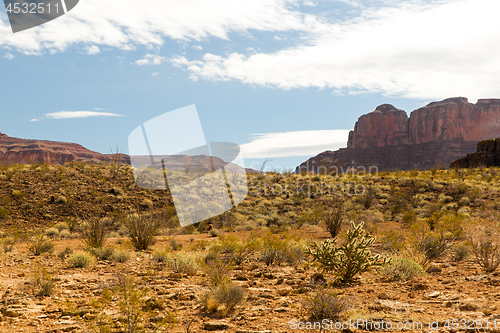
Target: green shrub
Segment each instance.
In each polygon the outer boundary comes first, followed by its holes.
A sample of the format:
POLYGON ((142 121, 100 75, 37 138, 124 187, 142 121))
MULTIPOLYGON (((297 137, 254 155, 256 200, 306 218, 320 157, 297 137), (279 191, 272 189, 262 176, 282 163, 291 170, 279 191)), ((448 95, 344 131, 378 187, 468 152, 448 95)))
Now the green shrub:
POLYGON ((0 220, 5 219, 6 219, 10 216, 11 212, 6 208, 4 208, 0 207, 0 220))
POLYGON ((182 244, 178 242, 175 238, 173 238, 169 240, 169 244, 172 250, 175 251, 182 249, 182 244))
POLYGON ((53 226, 58 229, 59 232, 63 231, 61 230, 69 229, 69 227, 67 223, 65 222, 60 222, 53 226))
POLYGON ((381 267, 378 272, 383 278, 389 281, 408 281, 420 276, 425 276, 426 274, 422 266, 410 259, 401 257, 393 258, 391 262, 381 267))
POLYGON ((67 261, 69 267, 76 268, 82 268, 87 267, 93 264, 94 260, 92 256, 86 253, 80 252, 81 253, 76 253, 71 256, 67 261))
POLYGON ((49 228, 45 231, 45 235, 51 237, 51 236, 55 236, 59 235, 59 230, 56 228, 51 227, 53 228, 49 228))
POLYGON ((70 231, 66 229, 62 229, 64 230, 60 231, 59 236, 64 239, 72 238, 70 237, 72 236, 70 231))
POLYGON ((42 254, 43 253, 53 253, 54 249, 54 244, 44 235, 37 235, 39 236, 34 236, 31 240, 28 246, 28 250, 34 255, 37 256, 42 254))
POLYGON ((173 256, 168 258, 167 261, 167 265, 172 272, 175 273, 182 273, 190 275, 195 275, 197 272, 197 266, 193 259, 189 257, 180 255, 175 255, 173 256))
POLYGON ((350 306, 346 299, 341 297, 334 291, 325 287, 320 286, 314 294, 301 301, 302 305, 309 315, 309 319, 313 321, 321 321, 325 319, 335 321, 340 320, 342 315, 350 308, 350 306))
POLYGON ((374 237, 363 229, 363 222, 357 225, 351 221, 350 227, 346 233, 346 240, 340 247, 336 243, 336 239, 330 240, 326 240, 319 244, 314 243, 309 246, 305 247, 305 253, 313 258, 313 261, 318 263, 326 271, 334 271, 342 282, 350 282, 359 274, 369 270, 374 266, 378 266, 388 263, 387 258, 383 258, 378 255, 372 255, 369 249, 374 241, 374 237))
POLYGON ((155 250, 152 255, 152 259, 157 263, 161 264, 165 264, 168 260, 168 251, 164 250, 155 250))
POLYGON ((111 256, 111 260, 116 262, 123 263, 129 260, 131 255, 130 254, 129 252, 122 250, 116 250, 118 251, 114 251, 114 252, 111 256))
POLYGON ((240 240, 233 236, 220 236, 220 241, 214 245, 210 248, 210 252, 216 252, 220 255, 221 259, 235 264, 240 265, 249 259, 249 258, 259 247, 260 243, 255 239, 253 239, 247 242, 243 240, 240 240))
POLYGON ((162 228, 163 224, 162 220, 158 217, 154 216, 139 216, 138 214, 129 215, 125 220, 124 225, 128 229, 129 237, 135 249, 139 251, 143 251, 146 250, 155 243, 157 234, 158 236, 161 228, 162 228))

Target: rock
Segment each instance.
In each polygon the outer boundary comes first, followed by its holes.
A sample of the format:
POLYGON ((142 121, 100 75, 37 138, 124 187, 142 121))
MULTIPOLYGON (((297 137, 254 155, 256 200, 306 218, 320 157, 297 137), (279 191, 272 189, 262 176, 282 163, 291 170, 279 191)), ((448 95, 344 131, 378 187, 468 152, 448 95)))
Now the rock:
POLYGON ((278 289, 276 290, 277 294, 281 296, 285 296, 289 294, 292 290, 291 288, 281 288, 283 289, 278 289))
POLYGON ((416 283, 412 285, 412 289, 416 291, 425 290, 429 289, 429 286, 427 284, 421 283, 416 283))
POLYGON ((428 293, 424 296, 427 298, 435 298, 439 297, 442 293, 438 291, 433 291, 428 293))
POLYGON ((477 152, 468 154, 466 156, 454 161, 450 164, 450 168, 470 168, 483 167, 500 166, 500 138, 495 138, 487 140, 480 141, 477 145, 477 152))
POLYGON ((229 323, 221 321, 209 321, 204 323, 204 329, 210 331, 223 330, 233 327, 229 323))
POLYGON ((438 273, 442 272, 442 269, 439 267, 435 265, 431 265, 427 270, 428 273, 438 273))
MULTIPOLYGON (((357 165, 365 167, 367 173, 369 166, 377 165, 379 171, 393 169, 409 170, 416 167, 420 169, 428 169, 437 165, 448 165, 453 161, 475 151, 477 143, 482 140, 500 137, 500 99, 479 100, 476 104, 469 103, 467 99, 462 97, 457 97, 431 103, 412 112, 408 118, 405 111, 398 109, 391 105, 385 104, 378 107, 374 111, 360 117, 355 125, 354 130, 350 132, 346 148, 342 148, 336 151, 327 151, 309 159, 296 168, 296 172, 308 172, 325 173, 325 167, 333 167, 333 172, 346 172, 349 166, 357 165)), ((489 150, 493 151, 493 145, 489 150)))
POLYGON ((373 304, 369 306, 369 309, 377 311, 404 311, 409 310, 407 309, 414 306, 414 305, 407 303, 395 301, 387 300, 376 300, 373 304))
POLYGON ((20 317, 22 314, 22 310, 17 308, 7 308, 3 313, 4 316, 9 317, 20 317))
POLYGON ((377 298, 382 300, 386 300, 390 299, 390 297, 387 293, 383 291, 384 292, 379 292, 381 293, 377 294, 377 298))
POLYGON ((462 311, 476 311, 478 308, 479 310, 480 305, 478 304, 473 300, 464 300, 458 304, 458 309, 462 311))

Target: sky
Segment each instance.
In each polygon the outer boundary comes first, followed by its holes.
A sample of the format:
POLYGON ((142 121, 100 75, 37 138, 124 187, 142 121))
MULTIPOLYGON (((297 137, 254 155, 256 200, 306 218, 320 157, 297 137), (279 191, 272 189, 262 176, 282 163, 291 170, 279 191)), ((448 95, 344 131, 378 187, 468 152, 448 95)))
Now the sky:
POLYGON ((15 137, 74 142, 104 154, 117 149, 128 154, 128 136, 138 126, 164 113, 195 104, 207 142, 225 141, 240 145, 247 166, 257 168, 266 159, 268 168, 278 170, 292 168, 321 152, 346 146, 348 130, 352 130, 358 117, 372 111, 380 104, 388 103, 409 112, 429 103, 451 97, 464 96, 474 103, 480 98, 500 98, 500 22, 497 18, 500 2, 496 0, 251 0, 186 0, 182 1, 158 0, 81 0, 73 10, 55 20, 25 31, 12 33, 4 6, 0 7, 0 132, 15 137))

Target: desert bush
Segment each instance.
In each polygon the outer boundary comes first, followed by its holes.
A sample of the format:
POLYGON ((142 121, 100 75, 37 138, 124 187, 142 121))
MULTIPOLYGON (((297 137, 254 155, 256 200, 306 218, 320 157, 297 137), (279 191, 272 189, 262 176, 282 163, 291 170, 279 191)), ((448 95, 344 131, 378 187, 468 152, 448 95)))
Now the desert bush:
POLYGON ((123 263, 128 261, 130 258, 130 253, 124 250, 116 250, 110 257, 111 260, 115 262, 123 263))
POLYGON ((216 252, 220 255, 221 259, 234 264, 240 265, 249 259, 249 257, 260 247, 260 243, 257 239, 253 239, 247 242, 243 240, 240 240, 233 236, 220 236, 220 241, 216 244, 210 247, 210 252, 216 252))
POLYGON ((155 262, 159 264, 166 264, 168 260, 169 253, 170 252, 166 250, 162 250, 156 249, 152 254, 152 260, 155 262))
POLYGON ((70 237, 72 236, 70 231, 66 229, 63 229, 59 234, 60 237, 64 239, 72 238, 70 237))
POLYGON ((452 257, 454 261, 461 261, 467 258, 470 254, 470 248, 467 244, 461 243, 457 244, 455 244, 452 248, 452 257))
POLYGON ((176 238, 171 238, 169 241, 170 248, 174 251, 178 251, 178 250, 182 249, 182 244, 175 239, 176 238))
POLYGON ((81 228, 82 238, 84 242, 88 248, 101 248, 104 244, 106 240, 108 235, 108 231, 110 223, 110 220, 106 218, 102 218, 98 216, 94 216, 82 223, 81 228))
POLYGON ((496 270, 500 263, 500 246, 499 242, 500 236, 500 227, 498 223, 490 222, 488 223, 477 223, 471 226, 469 240, 472 247, 472 251, 475 256, 477 262, 486 273, 490 273, 496 270))
POLYGON ((67 261, 69 267, 76 268, 82 268, 87 267, 93 264, 94 260, 92 256, 88 254, 83 252, 79 252, 72 255, 67 261))
POLYGON ((10 252, 13 250, 14 246, 16 243, 16 239, 13 237, 7 237, 2 241, 2 245, 5 253, 10 252))
POLYGON ((402 250, 404 247, 405 237, 400 233, 393 230, 390 230, 384 233, 383 233, 380 241, 384 249, 388 251, 395 252, 402 250))
MULTIPOLYGON (((370 209, 374 201, 376 193, 376 188, 372 186, 369 186, 364 194, 361 198, 361 202, 363 205, 365 209, 370 209)), ((331 236, 334 237, 336 236, 331 236)))
POLYGON ((205 259, 205 263, 203 267, 206 276, 207 282, 210 287, 226 284, 230 282, 228 275, 229 271, 230 271, 230 267, 228 263, 224 262, 213 256, 207 256, 205 259))
POLYGON ((333 211, 329 212, 324 212, 324 213, 322 217, 327 227, 327 230, 331 235, 334 239, 339 234, 343 223, 344 223, 344 209, 342 204, 338 204, 334 209, 333 211))
POLYGON ((421 265, 410 259, 402 257, 397 257, 392 259, 390 263, 384 265, 379 268, 378 273, 386 280, 391 281, 406 281, 411 280, 417 277, 426 275, 425 271, 421 265))
POLYGON ((211 313, 216 313, 220 317, 226 317, 229 313, 233 311, 237 305, 243 303, 244 299, 244 289, 231 283, 219 285, 210 288, 204 295, 202 299, 202 304, 205 310, 211 313))
POLYGON ((285 252, 283 254, 283 261, 292 267, 296 269, 297 269, 299 265, 303 262, 304 258, 304 253, 301 246, 297 245, 291 245, 291 246, 287 248, 285 252))
POLYGON ((101 260, 110 260, 114 253, 115 252, 113 248, 109 248, 107 247, 105 248, 91 248, 88 252, 95 256, 97 258, 101 260))
POLYGON ((42 268, 36 268, 32 274, 31 280, 31 284, 34 288, 37 296, 42 296, 40 297, 48 296, 52 295, 55 284, 54 280, 50 274, 46 269, 42 268))
POLYGON ((73 254, 73 249, 71 247, 67 246, 64 250, 58 253, 57 256, 59 259, 63 260, 69 255, 73 254))
POLYGON ((56 228, 52 228, 54 227, 50 228, 49 228, 45 230, 45 235, 51 237, 51 236, 55 236, 59 235, 59 230, 56 228))
POLYGON ((0 207, 0 220, 5 219, 6 219, 10 216, 11 212, 6 208, 0 207))
POLYGON ((328 288, 323 286, 321 286, 310 296, 301 301, 302 305, 309 314, 309 320, 317 321, 321 321, 325 319, 337 321, 341 319, 341 317, 350 307, 349 303, 346 299, 339 296, 339 294, 328 288))
POLYGON ((33 255, 37 256, 42 254, 43 253, 53 253, 54 249, 54 244, 44 235, 33 236, 28 245, 28 249, 33 255))
POLYGON ((268 266, 272 265, 274 263, 280 264, 284 258, 284 254, 286 251, 288 245, 287 241, 282 239, 276 235, 269 234, 263 238, 262 246, 260 250, 260 257, 263 262, 268 266))
POLYGON ((174 273, 181 273, 191 275, 196 275, 198 267, 194 260, 192 258, 178 254, 168 257, 166 263, 168 268, 174 273))
POLYGON ((137 214, 133 214, 128 216, 125 220, 124 224, 127 229, 129 233, 129 237, 135 249, 139 251, 143 251, 146 250, 156 242, 156 236, 158 236, 163 225, 163 221, 159 217, 151 215, 146 215, 140 216, 137 214))
POLYGON ((319 244, 315 243, 305 247, 305 253, 312 257, 313 261, 319 264, 324 271, 334 271, 335 273, 342 282, 350 282, 359 274, 369 270, 373 267, 382 265, 388 262, 387 258, 383 258, 379 255, 372 255, 369 250, 374 241, 374 237, 363 229, 364 225, 363 222, 357 225, 351 221, 349 228, 346 233, 346 241, 340 246, 336 244, 336 239, 330 240, 326 240, 319 244))
POLYGON ((424 251, 421 248, 412 246, 406 246, 404 249, 399 252, 398 251, 398 256, 402 258, 405 258, 411 260, 421 266, 425 272, 430 266, 431 262, 424 251))
POLYGON ((56 224, 55 223, 54 228, 56 228, 60 233, 62 230, 69 229, 69 227, 67 223, 65 222, 60 222, 56 224))

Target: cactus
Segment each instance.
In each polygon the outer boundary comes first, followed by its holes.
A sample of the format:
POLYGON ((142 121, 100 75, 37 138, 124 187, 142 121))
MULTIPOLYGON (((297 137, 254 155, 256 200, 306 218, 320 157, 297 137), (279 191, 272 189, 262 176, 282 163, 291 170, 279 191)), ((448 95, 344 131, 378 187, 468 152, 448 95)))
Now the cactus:
POLYGON ((341 282, 351 282, 359 274, 363 272, 368 271, 374 266, 378 266, 386 264, 389 260, 378 255, 372 255, 369 249, 374 241, 374 237, 368 232, 363 229, 364 223, 356 224, 352 221, 346 235, 346 240, 341 246, 337 245, 337 239, 326 240, 319 244, 315 243, 305 247, 305 253, 313 258, 313 261, 319 263, 325 271, 333 271, 339 278, 341 282))

